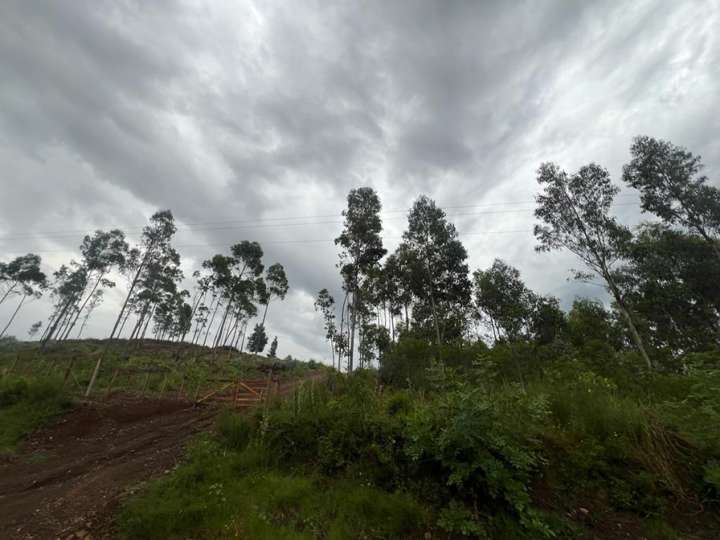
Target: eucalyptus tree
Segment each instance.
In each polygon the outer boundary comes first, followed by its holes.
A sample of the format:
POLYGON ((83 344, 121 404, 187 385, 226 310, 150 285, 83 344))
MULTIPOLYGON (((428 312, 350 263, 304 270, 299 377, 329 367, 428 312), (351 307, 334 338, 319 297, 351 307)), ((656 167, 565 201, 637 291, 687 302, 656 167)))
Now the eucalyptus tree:
POLYGON ((66 339, 76 324, 80 316, 85 310, 86 306, 100 286, 107 287, 114 287, 116 283, 106 278, 107 274, 115 268, 121 271, 125 269, 129 248, 122 231, 115 229, 107 232, 98 230, 92 236, 86 235, 80 247, 82 258, 82 264, 87 274, 87 289, 84 301, 81 294, 73 308, 74 316, 59 339, 66 339))
POLYGON ((565 314, 560 307, 559 300, 554 296, 533 295, 533 304, 528 328, 530 336, 535 342, 542 345, 551 343, 559 338, 563 338, 567 333, 567 319, 565 314))
POLYGON ((39 298, 42 294, 41 290, 31 289, 25 288, 20 300, 18 304, 7 322, 0 332, 0 338, 3 337, 12 324, 15 318, 23 306, 25 301, 28 297, 39 298))
POLYGON ((283 266, 279 263, 275 263, 267 269, 264 281, 266 285, 266 294, 263 299, 263 303, 265 307, 261 324, 264 325, 270 301, 274 297, 284 300, 289 289, 288 280, 283 266))
POLYGON ((28 335, 30 338, 34 338, 39 332, 43 325, 43 321, 41 320, 34 323, 33 323, 28 331, 28 335))
POLYGON ((198 328, 202 324, 203 318, 197 316, 201 308, 205 307, 205 299, 211 287, 211 276, 205 275, 199 270, 194 270, 193 275, 196 281, 195 291, 191 306, 190 320, 191 328, 194 320, 196 323, 191 341, 194 343, 198 328))
POLYGON ((720 189, 707 183, 707 177, 701 174, 703 167, 700 156, 696 156, 685 149, 665 141, 645 136, 635 138, 631 147, 632 161, 624 167, 623 178, 626 183, 640 191, 642 209, 658 216, 667 223, 680 226, 700 236, 710 244, 716 256, 720 259, 720 189))
POLYGON ((622 329, 618 328, 618 324, 611 311, 607 310, 600 301, 586 298, 574 300, 572 307, 567 316, 568 335, 571 343, 578 348, 592 342, 609 345, 611 349, 619 349, 622 345, 622 329))
POLYGON ((132 250, 130 256, 126 261, 126 266, 129 271, 135 270, 125 299, 106 343, 105 348, 97 361, 85 393, 87 397, 92 390, 111 340, 115 337, 130 302, 135 295, 135 289, 149 265, 156 264, 162 259, 172 258, 168 251, 172 250, 170 243, 177 229, 172 212, 168 210, 161 210, 151 216, 149 225, 144 227, 141 238, 140 245, 132 250))
POLYGON ((80 328, 76 337, 76 339, 80 339, 83 332, 87 325, 89 319, 92 313, 102 302, 104 298, 104 289, 98 289, 93 293, 84 309, 85 313, 80 328))
POLYGON ((237 276, 233 278, 232 297, 227 319, 229 321, 224 333, 219 331, 218 333, 216 346, 233 343, 239 327, 250 315, 254 316, 257 315, 257 309, 254 304, 258 284, 263 282, 261 277, 254 279, 239 279, 237 276))
POLYGON ((277 354, 278 340, 276 335, 271 343, 270 349, 268 355, 268 357, 273 358, 277 358, 277 354))
POLYGON ((602 278, 624 318, 636 347, 649 368, 653 367, 638 329, 637 318, 619 284, 621 276, 618 266, 622 261, 631 233, 610 215, 610 209, 619 188, 612 183, 608 171, 594 163, 581 167, 577 173, 569 175, 554 164, 545 162, 538 170, 537 181, 543 188, 543 192, 536 197, 537 205, 535 216, 543 222, 534 226, 534 233, 538 243, 535 250, 544 251, 566 249, 576 255, 592 273, 576 272, 574 277, 586 280, 594 274, 602 278))
MULTIPOLYGON (((108 341, 113 339, 116 333, 130 302, 134 297, 136 287, 143 279, 147 272, 147 266, 153 264, 157 267, 163 259, 172 258, 170 253, 172 249, 170 243, 177 229, 172 212, 168 210, 161 210, 151 216, 149 225, 144 227, 139 247, 133 249, 126 262, 126 267, 134 273, 124 302, 109 336, 108 341)), ((98 361, 94 375, 88 388, 88 395, 101 364, 102 356, 98 361)))
POLYGON ((176 308, 173 330, 175 334, 176 339, 180 342, 184 341, 186 336, 191 329, 193 310, 192 306, 186 302, 181 302, 176 308))
POLYGON ((667 350, 673 354, 714 349, 720 343, 720 264, 713 264, 715 258, 712 246, 700 236, 659 223, 646 224, 640 228, 629 248, 626 276, 628 295, 635 309, 642 317, 647 335, 654 347, 667 350))
POLYGON ((8 321, 0 333, 1 338, 10 326, 28 298, 40 298, 48 285, 46 276, 40 269, 41 257, 32 253, 16 258, 8 263, 0 263, 0 286, 2 290, 0 304, 11 296, 20 296, 20 300, 8 321))
POLYGON ((7 263, 0 262, 0 305, 12 295, 32 296, 36 293, 43 290, 47 287, 47 276, 40 270, 41 261, 41 257, 35 254, 29 253, 29 254, 18 257, 7 263))
POLYGON ((263 325, 259 324, 256 324, 253 332, 250 337, 248 341, 248 349, 251 353, 260 354, 264 349, 267 343, 268 339, 263 325))
POLYGON ((319 291, 317 298, 314 302, 315 310, 320 312, 323 316, 325 335, 326 340, 330 343, 331 349, 333 367, 335 367, 335 353, 337 332, 335 310, 335 300, 325 288, 319 291))
POLYGON ((383 303, 387 305, 389 316, 391 340, 395 342, 396 332, 395 317, 404 315, 404 327, 409 330, 409 307, 412 301, 412 292, 409 286, 410 281, 405 268, 401 263, 401 259, 396 252, 386 258, 381 274, 381 279, 380 292, 383 303))
POLYGON ((364 318, 361 322, 361 329, 360 333, 361 337, 358 350, 360 362, 360 366, 364 368, 370 368, 376 360, 382 362, 382 357, 389 348, 391 343, 389 332, 384 326, 370 322, 370 318, 364 318))
POLYGON ((137 281, 136 289, 137 305, 137 321, 130 338, 143 339, 158 307, 165 303, 171 304, 178 293, 177 285, 183 278, 183 273, 180 267, 180 254, 173 248, 168 246, 160 256, 145 264, 143 271, 137 281))
POLYGON ((229 339, 226 339, 226 343, 237 348, 237 344, 244 332, 250 319, 257 316, 258 312, 256 305, 254 303, 254 298, 250 295, 244 295, 238 298, 233 316, 234 322, 232 327, 228 334, 229 339))
POLYGON ((189 296, 188 291, 184 290, 165 296, 158 305, 153 316, 155 324, 154 331, 156 338, 162 340, 181 340, 188 331, 191 319, 192 306, 185 301, 189 296))
POLYGON ((208 309, 208 316, 205 323, 204 322, 205 332, 204 337, 202 342, 202 346, 205 346, 214 321, 219 308, 222 302, 222 297, 221 293, 218 289, 214 287, 213 289, 212 298, 210 305, 208 309))
POLYGON ((237 262, 233 257, 221 254, 217 254, 202 263, 203 268, 211 272, 207 277, 209 285, 212 287, 213 292, 214 308, 211 303, 211 316, 207 324, 203 345, 206 344, 208 337, 218 311, 224 299, 229 303, 230 291, 233 283, 232 268, 237 262))
POLYGON ((243 241, 230 247, 232 257, 228 258, 228 273, 223 276, 223 281, 218 285, 225 300, 225 309, 214 342, 215 347, 221 344, 226 324, 229 315, 238 302, 248 295, 252 295, 254 290, 253 281, 262 274, 264 267, 262 263, 263 250, 258 242, 243 241))
POLYGON ((436 206, 435 202, 425 196, 420 196, 415 202, 408 216, 408 228, 403 234, 403 241, 398 250, 399 263, 407 269, 407 287, 412 292, 415 302, 413 308, 413 319, 423 326, 431 326, 434 331, 435 341, 439 344, 445 339, 460 337, 463 333, 467 318, 466 310, 470 303, 471 287, 468 275, 469 271, 466 261, 467 253, 459 239, 454 225, 447 221, 444 211, 436 206))
MULTIPOLYGON (((412 277, 408 263, 411 258, 405 252, 408 247, 401 244, 396 251, 386 259, 383 271, 387 288, 387 294, 392 316, 402 316, 403 325, 404 331, 409 331, 411 327, 409 311, 413 301, 413 294, 411 285, 412 277)), ((394 338, 396 331, 393 321, 392 333, 394 338)))
POLYGON ((243 298, 241 303, 238 307, 239 313, 235 335, 232 345, 236 348, 238 348, 238 343, 242 339, 240 350, 241 353, 243 349, 248 326, 251 319, 257 316, 258 311, 253 298, 243 298))
POLYGON ((343 211, 344 229, 334 242, 342 248, 339 265, 344 284, 344 289, 353 297, 349 306, 351 318, 350 322, 348 356, 348 369, 352 372, 357 318, 362 305, 362 285, 368 274, 379 262, 387 251, 383 248, 381 236, 382 224, 380 217, 381 205, 378 195, 372 188, 363 187, 351 190, 347 197, 347 208, 343 211))
POLYGON ((520 277, 520 272, 500 259, 496 259, 488 270, 478 270, 474 272, 473 277, 475 304, 477 311, 476 316, 490 327, 495 341, 500 340, 514 341, 529 335, 531 319, 535 302, 535 296, 526 286, 520 277))
POLYGON ((86 267, 72 260, 68 266, 62 265, 53 275, 53 284, 50 295, 54 298, 54 309, 42 340, 43 349, 51 339, 57 335, 61 335, 74 314, 73 308, 87 287, 88 281, 88 272, 86 267))
POLYGON ((195 344, 199 338, 207 323, 209 318, 209 307, 202 302, 197 308, 194 315, 195 327, 191 340, 191 344, 195 344))

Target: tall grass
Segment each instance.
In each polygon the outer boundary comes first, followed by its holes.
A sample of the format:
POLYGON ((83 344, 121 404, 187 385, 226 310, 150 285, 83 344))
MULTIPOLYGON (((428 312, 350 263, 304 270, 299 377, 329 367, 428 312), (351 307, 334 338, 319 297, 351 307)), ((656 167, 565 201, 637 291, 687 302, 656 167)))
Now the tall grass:
POLYGON ((22 438, 45 423, 50 419, 64 410, 71 404, 67 395, 62 389, 61 380, 46 377, 29 379, 24 377, 10 376, 0 380, 0 453, 13 452, 22 438))

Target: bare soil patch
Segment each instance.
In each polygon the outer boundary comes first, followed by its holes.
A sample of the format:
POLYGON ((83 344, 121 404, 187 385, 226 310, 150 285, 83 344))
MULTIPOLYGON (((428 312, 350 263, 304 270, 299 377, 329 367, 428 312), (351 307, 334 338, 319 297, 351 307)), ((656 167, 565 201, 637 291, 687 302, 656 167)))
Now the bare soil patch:
POLYGON ((112 517, 122 497, 133 486, 171 470, 182 457, 185 444, 192 435, 211 425, 215 410, 200 408, 187 401, 168 399, 153 399, 116 395, 101 403, 81 403, 50 426, 33 434, 22 446, 17 455, 0 462, 0 538, 9 540, 87 538, 97 539, 112 538, 112 517))

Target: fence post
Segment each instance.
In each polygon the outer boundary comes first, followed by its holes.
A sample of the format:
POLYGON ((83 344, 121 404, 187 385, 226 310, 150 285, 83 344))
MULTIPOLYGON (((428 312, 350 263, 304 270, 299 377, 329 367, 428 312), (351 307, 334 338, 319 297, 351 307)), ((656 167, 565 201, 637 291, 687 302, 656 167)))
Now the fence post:
POLYGON ((119 370, 119 368, 115 368, 107 389, 106 394, 106 399, 110 396, 113 384, 118 374, 119 370))

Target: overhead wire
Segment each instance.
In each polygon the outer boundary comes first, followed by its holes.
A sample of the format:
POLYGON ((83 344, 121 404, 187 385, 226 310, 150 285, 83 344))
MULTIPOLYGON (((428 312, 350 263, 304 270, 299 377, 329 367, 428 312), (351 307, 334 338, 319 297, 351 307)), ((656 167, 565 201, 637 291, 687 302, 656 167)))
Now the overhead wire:
MULTIPOLYGON (((279 228, 290 228, 302 226, 308 226, 332 224, 342 224, 343 220, 276 223, 264 225, 259 223, 273 219, 294 219, 292 218, 270 218, 266 219, 259 219, 254 221, 232 220, 217 222, 199 222, 195 224, 187 224, 177 227, 177 232, 194 231, 206 231, 248 229, 279 228), (236 225, 214 226, 212 225, 225 223, 249 223, 236 225)), ((43 238, 57 238, 73 236, 80 234, 87 234, 87 230, 56 230, 3 236, 0 240, 18 240, 36 237, 43 238)), ((524 208, 509 210, 498 210, 479 212, 470 212, 447 214, 447 218, 519 213, 532 212, 535 208, 524 208)), ((106 227, 106 229, 119 228, 124 231, 136 231, 141 234, 143 228, 121 227, 106 227)), ((474 208, 478 205, 467 205, 452 207, 442 207, 443 210, 454 208, 474 208)), ((384 221, 403 220, 405 216, 384 218, 384 221)), ((613 206, 635 206, 637 203, 618 203, 613 206)), ((338 214, 326 217, 343 217, 338 214)), ((132 233, 125 236, 133 237, 132 233)))
MULTIPOLYGON (((325 215, 288 217, 284 218, 262 218, 254 220, 228 220, 212 222, 198 222, 194 224, 184 224, 177 228, 177 232, 208 232, 253 229, 277 229, 324 225, 335 225, 342 224, 343 220, 333 220, 261 224, 270 221, 335 217, 342 217, 342 214, 327 214, 325 215), (237 225, 212 226, 231 223, 237 225)), ((87 234, 87 230, 57 230, 1 237, 0 241, 11 240, 24 240, 36 238, 42 240, 54 240, 82 234, 87 234)), ((447 218, 467 217, 532 212, 535 208, 523 208, 521 209, 484 211, 478 212, 462 212, 446 215, 447 218)), ((292 244, 333 243, 334 239, 301 239, 279 240, 260 240, 265 244, 292 244)), ((510 201, 501 203, 488 203, 480 205, 459 205, 439 207, 444 210, 479 208, 491 206, 510 206, 518 204, 528 204, 529 201, 510 201)), ((478 231, 458 232, 460 236, 525 233, 533 230, 501 230, 497 231, 478 231)), ((0 248, 5 253, 20 253, 30 251, 36 253, 56 253, 74 251, 69 249, 29 249, 25 248, 21 251, 12 251, 4 247, 0 248)), ((183 248, 221 246, 230 245, 225 243, 181 244, 175 244, 176 249, 183 248)), ((403 220, 406 216, 384 217, 384 221, 403 220)), ((387 210, 380 213, 385 215, 400 212, 407 212, 407 210, 387 210)), ((636 206, 638 203, 615 203, 614 206, 636 206)), ((138 238, 141 233, 136 234, 127 234, 126 238, 138 238)), ((618 198, 632 196, 632 194, 619 195, 618 198)), ((400 238, 385 237, 386 240, 396 240, 400 238)), ((138 229, 125 228, 125 230, 135 230, 142 231, 142 227, 138 229)))

